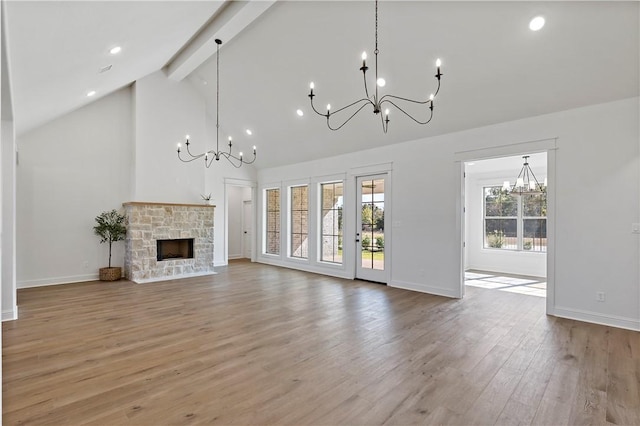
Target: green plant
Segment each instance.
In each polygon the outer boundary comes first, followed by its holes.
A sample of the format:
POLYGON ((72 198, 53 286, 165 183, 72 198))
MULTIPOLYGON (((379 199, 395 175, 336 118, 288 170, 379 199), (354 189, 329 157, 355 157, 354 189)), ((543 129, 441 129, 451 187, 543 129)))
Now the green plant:
POLYGON ((126 233, 126 227, 124 224, 125 216, 114 210, 103 212, 95 218, 97 225, 93 228, 95 234, 101 238, 100 244, 101 243, 109 242, 109 269, 111 266, 112 243, 116 241, 124 240, 126 233))
POLYGON ((376 244, 378 248, 383 249, 384 247, 384 238, 383 236, 380 236, 376 237, 376 244))
POLYGON ((530 241, 525 241, 523 244, 523 249, 526 250, 531 250, 532 248, 532 242, 530 241))
POLYGON ((504 242, 504 232, 501 230, 494 230, 493 232, 488 235, 488 243, 489 247, 494 248, 500 248, 503 246, 504 242))
POLYGON ((371 245, 371 241, 369 237, 370 236, 365 235, 362 240, 362 248, 366 250, 369 249, 370 245, 371 245))

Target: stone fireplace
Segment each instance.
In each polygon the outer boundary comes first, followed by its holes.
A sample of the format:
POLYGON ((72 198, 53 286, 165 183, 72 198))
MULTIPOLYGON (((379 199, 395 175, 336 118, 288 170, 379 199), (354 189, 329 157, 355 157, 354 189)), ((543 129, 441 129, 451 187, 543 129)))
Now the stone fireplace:
POLYGON ((124 272, 127 279, 139 283, 213 274, 213 242, 214 206, 194 204, 181 204, 130 202, 124 204, 127 221, 127 235, 125 241, 125 257, 124 272))

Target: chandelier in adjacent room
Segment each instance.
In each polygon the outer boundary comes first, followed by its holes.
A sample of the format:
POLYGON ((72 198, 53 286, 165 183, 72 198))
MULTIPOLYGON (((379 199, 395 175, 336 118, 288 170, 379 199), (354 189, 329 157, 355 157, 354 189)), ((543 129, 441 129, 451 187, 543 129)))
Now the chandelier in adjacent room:
POLYGON ((503 184, 503 190, 522 195, 523 194, 538 194, 543 192, 546 190, 547 182, 546 177, 542 185, 539 183, 529 165, 528 160, 529 156, 523 156, 524 162, 523 166, 513 186, 511 186, 509 181, 505 181, 503 184))
POLYGON ((215 39, 217 46, 217 50, 216 59, 217 63, 216 88, 216 149, 208 151, 195 155, 190 152, 190 144, 189 135, 186 136, 186 148, 187 158, 181 157, 181 145, 179 142, 177 149, 178 158, 183 162, 191 162, 199 159, 204 158, 205 165, 208 169, 214 160, 219 161, 221 157, 227 159, 234 167, 238 168, 245 164, 252 164, 256 158, 256 146, 253 147, 253 158, 249 161, 245 160, 241 151, 238 156, 232 155, 232 136, 228 137, 228 151, 222 151, 219 147, 219 101, 220 95, 219 72, 220 68, 219 61, 220 56, 219 49, 222 42, 220 39, 215 39))
POLYGON ((374 52, 375 58, 375 92, 370 95, 367 83, 366 73, 368 69, 366 62, 367 56, 365 51, 362 55, 362 67, 359 68, 363 73, 365 97, 349 104, 345 106, 332 111, 330 103, 327 105, 326 113, 319 112, 314 105, 314 90, 315 86, 313 82, 310 83, 310 92, 308 96, 310 99, 312 109, 320 116, 326 117, 328 127, 332 130, 339 130, 359 112, 368 105, 372 105, 374 114, 380 115, 383 132, 387 134, 388 126, 390 121, 389 116, 390 110, 384 106, 391 106, 419 124, 426 124, 430 122, 433 117, 434 104, 434 100, 440 89, 441 76, 443 75, 440 69, 441 63, 440 59, 436 59, 436 66, 437 70, 435 77, 437 80, 437 87, 435 93, 433 93, 425 100, 414 100, 389 94, 379 97, 379 87, 384 87, 386 83, 385 79, 378 76, 378 1, 375 2, 375 48, 374 52), (427 119, 421 120, 413 116, 403 109, 399 104, 406 104, 404 103, 413 104, 426 105, 429 111, 427 119), (348 117, 339 124, 332 124, 331 119, 337 114, 348 117))

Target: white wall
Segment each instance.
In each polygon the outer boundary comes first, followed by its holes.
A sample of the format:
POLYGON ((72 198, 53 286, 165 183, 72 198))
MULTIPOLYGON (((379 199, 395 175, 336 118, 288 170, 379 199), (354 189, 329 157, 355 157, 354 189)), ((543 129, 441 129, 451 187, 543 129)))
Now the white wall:
POLYGON ((193 152, 202 152, 208 144, 205 122, 205 104, 203 99, 188 82, 178 82, 168 79, 162 71, 158 71, 137 81, 134 86, 135 95, 134 118, 135 148, 134 182, 133 199, 128 201, 180 203, 202 203, 201 194, 205 194, 205 182, 204 167, 199 161, 189 164, 181 163, 177 157, 177 143, 180 142, 185 150, 185 135, 190 135, 193 152))
MULTIPOLYGON (((465 229, 467 233, 465 240, 466 246, 465 269, 473 269, 511 274, 516 274, 540 277, 546 277, 546 252, 519 251, 499 249, 484 248, 484 236, 483 209, 484 205, 483 188, 489 186, 501 186, 505 180, 513 182, 521 167, 521 163, 518 167, 513 169, 511 175, 504 172, 497 172, 476 174, 469 171, 471 167, 467 168, 465 183, 465 200, 466 206, 465 229)), ((537 179, 542 183, 546 175, 546 163, 543 168, 536 164, 530 164, 537 179)))
POLYGON ((1 126, 2 154, 2 265, 1 275, 2 279, 2 320, 8 320, 17 319, 16 264, 16 158, 15 152, 16 148, 14 133, 13 121, 2 120, 1 126))
MULTIPOLYGON (((93 234, 94 218, 103 211, 122 208, 122 203, 131 200, 131 175, 133 143, 131 117, 131 88, 125 88, 23 135, 18 138, 19 162, 17 169, 17 267, 18 287, 23 287, 98 279, 98 268, 108 266, 108 245, 99 243, 99 238, 93 234)), ((123 266, 124 242, 115 242, 113 246, 112 266, 123 266)))
MULTIPOLYGON (((640 221, 640 164, 639 160, 638 97, 620 101, 519 120, 331 158, 259 171, 258 180, 261 188, 288 180, 307 179, 330 174, 349 174, 354 167, 393 162, 393 176, 391 209, 393 216, 391 259, 391 285, 451 296, 459 295, 461 267, 458 215, 460 186, 460 166, 456 162, 456 153, 523 142, 557 138, 556 169, 556 209, 555 304, 548 313, 640 330, 639 259, 639 236, 631 233, 631 223, 640 221), (606 291, 606 302, 596 302, 597 291, 606 291), (595 193, 615 202, 596 201, 595 193)), ((283 257, 277 258, 261 255, 258 261, 335 274, 334 270, 317 263, 293 264, 283 257)), ((345 195, 345 216, 352 215, 353 193, 345 195)), ((262 206, 262 191, 259 191, 258 205, 262 206)), ((345 228, 345 242, 352 231, 345 228)), ((344 270, 345 275, 353 275, 352 270, 344 270)))

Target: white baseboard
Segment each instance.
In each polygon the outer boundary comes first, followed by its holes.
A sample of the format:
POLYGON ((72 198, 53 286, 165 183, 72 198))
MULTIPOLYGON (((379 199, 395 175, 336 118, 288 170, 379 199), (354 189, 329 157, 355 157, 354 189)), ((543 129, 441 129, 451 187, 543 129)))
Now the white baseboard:
POLYGON ((387 285, 391 287, 408 290, 442 296, 453 298, 460 298, 460 297, 455 290, 447 288, 436 287, 424 284, 415 283, 393 280, 387 285))
POLYGON ((241 259, 245 257, 241 254, 236 254, 234 255, 230 255, 228 256, 228 260, 241 259))
POLYGON ((228 264, 228 262, 224 261, 214 261, 214 267, 220 267, 227 266, 228 264))
POLYGON ((17 289, 24 288, 28 288, 71 283, 91 281, 95 281, 99 279, 99 273, 93 273, 95 274, 79 275, 64 277, 45 278, 43 279, 31 280, 17 281, 17 289))
POLYGON ((206 276, 218 274, 212 270, 207 272, 203 272, 187 274, 159 277, 146 279, 136 280, 130 280, 137 284, 143 284, 163 281, 176 280, 187 278, 206 276))
POLYGON ((12 309, 8 310, 2 311, 2 316, 1 320, 4 322, 5 321, 17 320, 18 318, 18 308, 15 304, 12 309))
POLYGON ((636 331, 640 331, 640 319, 627 318, 613 315, 606 315, 598 313, 570 308, 555 306, 552 313, 548 313, 558 317, 603 325, 636 331))
POLYGON ((258 257, 255 262, 259 263, 281 267, 313 273, 344 279, 354 279, 354 277, 347 272, 342 266, 337 266, 315 267, 306 263, 290 262, 285 262, 267 257, 258 257))

